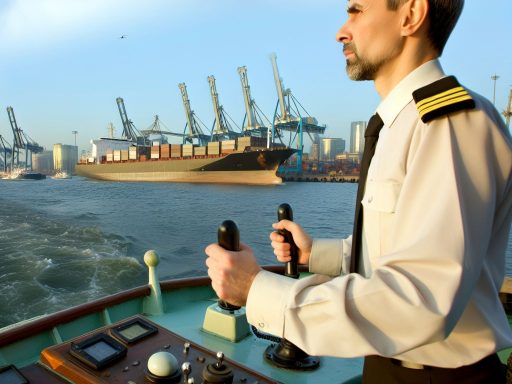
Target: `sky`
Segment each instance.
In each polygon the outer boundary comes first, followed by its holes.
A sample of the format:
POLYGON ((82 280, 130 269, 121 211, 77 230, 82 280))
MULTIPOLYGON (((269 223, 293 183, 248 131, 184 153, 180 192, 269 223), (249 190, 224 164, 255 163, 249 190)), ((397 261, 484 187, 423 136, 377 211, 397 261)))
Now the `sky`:
MULTIPOLYGON (((186 121, 178 83, 186 83, 191 106, 197 116, 210 128, 215 120, 207 77, 214 74, 220 103, 237 124, 241 127, 245 112, 238 67, 246 66, 252 97, 267 117, 272 118, 278 100, 269 55, 275 52, 281 78, 310 115, 327 127, 325 137, 341 137, 349 143, 351 121, 367 120, 377 107, 379 99, 371 82, 355 82, 347 79, 341 45, 335 41, 335 34, 346 18, 346 0, 4 0, 0 0, 0 134, 11 144, 13 136, 5 107, 12 106, 19 127, 35 141, 50 150, 54 143, 77 144, 80 150, 90 150, 90 139, 108 136, 107 126, 113 122, 116 137, 122 134, 122 125, 116 102, 117 97, 123 97, 129 118, 139 130, 148 129, 157 114, 165 128, 175 132, 183 132, 186 121)), ((456 75, 462 84, 492 100, 500 112, 505 109, 512 84, 512 49, 510 45, 512 5, 510 0, 466 0, 465 9, 441 59, 445 73, 456 75)))

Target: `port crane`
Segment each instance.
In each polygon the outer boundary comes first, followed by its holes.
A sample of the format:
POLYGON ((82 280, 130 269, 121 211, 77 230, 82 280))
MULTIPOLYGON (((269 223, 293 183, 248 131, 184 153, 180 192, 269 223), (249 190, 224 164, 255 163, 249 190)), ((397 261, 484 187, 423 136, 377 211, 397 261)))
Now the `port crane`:
POLYGON ((126 139, 139 145, 149 145, 147 138, 142 135, 136 128, 132 121, 128 119, 124 102, 123 98, 119 97, 116 100, 118 107, 123 126, 122 137, 126 139))
POLYGON ((297 164, 296 171, 299 175, 302 171, 302 156, 304 143, 303 140, 303 134, 305 131, 313 142, 312 134, 324 134, 326 127, 318 125, 317 119, 311 116, 293 95, 290 89, 284 89, 277 65, 276 56, 273 52, 270 56, 272 64, 275 83, 278 96, 278 100, 276 106, 272 126, 272 142, 274 142, 274 138, 276 134, 281 138, 281 131, 289 131, 290 135, 289 146, 291 147, 293 142, 296 141, 297 157, 297 164))
POLYGON ((215 77, 212 75, 207 78, 209 83, 213 106, 215 118, 212 129, 211 141, 220 141, 225 138, 229 139, 233 139, 241 135, 233 130, 227 118, 228 118, 236 125, 234 122, 225 111, 223 107, 219 103, 218 92, 217 94, 215 77))
POLYGON ((261 137, 266 137, 269 139, 269 134, 270 130, 269 128, 272 124, 268 118, 263 113, 251 96, 249 83, 247 75, 247 68, 243 66, 237 69, 240 77, 244 99, 246 113, 242 125, 242 133, 245 135, 249 135, 261 137), (266 127, 263 122, 262 116, 266 119, 269 124, 266 127))
POLYGON ((209 141, 210 141, 211 137, 203 132, 201 125, 206 128, 205 124, 197 117, 191 107, 189 98, 185 83, 179 83, 178 85, 181 94, 187 121, 185 125, 183 138, 184 138, 183 145, 188 141, 188 142, 192 143, 194 138, 198 140, 200 145, 203 146, 209 141))
POLYGON ((13 169, 16 161, 16 166, 19 166, 19 150, 25 150, 25 169, 31 169, 31 165, 32 166, 30 153, 40 153, 45 149, 33 140, 25 133, 19 127, 16 120, 13 108, 10 105, 7 110, 11 127, 13 132, 14 137, 12 149, 11 162, 11 170, 13 169), (29 158, 30 160, 30 168, 29 165, 29 158))
POLYGON ((8 168, 7 166, 8 162, 8 156, 13 154, 12 153, 12 149, 9 143, 4 139, 2 135, 0 135, 0 149, 2 150, 2 154, 0 154, 0 159, 2 162, 4 172, 7 172, 8 168))
POLYGON ((512 90, 511 88, 509 95, 509 97, 506 109, 502 112, 505 118, 505 120, 506 125, 509 129, 510 125, 510 121, 512 116, 512 90))

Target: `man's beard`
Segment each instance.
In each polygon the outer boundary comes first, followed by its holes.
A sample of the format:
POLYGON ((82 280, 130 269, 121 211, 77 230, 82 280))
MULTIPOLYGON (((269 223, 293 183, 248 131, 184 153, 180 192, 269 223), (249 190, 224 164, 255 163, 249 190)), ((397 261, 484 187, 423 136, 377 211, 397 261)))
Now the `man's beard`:
POLYGON ((380 61, 376 62, 372 62, 358 55, 356 46, 352 43, 344 44, 344 51, 348 50, 352 52, 354 56, 352 61, 346 60, 347 65, 346 70, 348 75, 351 80, 359 81, 368 80, 374 80, 377 72, 381 67, 385 60, 380 61))

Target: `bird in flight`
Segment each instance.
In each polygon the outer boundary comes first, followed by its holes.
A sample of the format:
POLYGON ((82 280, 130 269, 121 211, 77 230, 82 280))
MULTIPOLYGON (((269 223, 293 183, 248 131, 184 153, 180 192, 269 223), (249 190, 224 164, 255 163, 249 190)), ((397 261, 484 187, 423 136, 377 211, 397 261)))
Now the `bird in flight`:
POLYGON ((126 39, 127 37, 127 35, 123 35, 119 37, 121 38, 119 39, 126 39))

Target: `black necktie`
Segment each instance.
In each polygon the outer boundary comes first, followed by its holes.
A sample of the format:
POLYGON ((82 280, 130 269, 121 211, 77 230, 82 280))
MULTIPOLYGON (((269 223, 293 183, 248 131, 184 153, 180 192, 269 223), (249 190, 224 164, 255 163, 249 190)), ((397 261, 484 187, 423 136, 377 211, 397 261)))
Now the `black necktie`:
POLYGON ((375 114, 371 118, 365 131, 365 144, 360 169, 360 174, 356 201, 354 223, 352 241, 350 272, 358 272, 359 266, 359 261, 361 257, 361 243, 363 220, 363 207, 361 203, 364 193, 368 170, 372 158, 374 154, 380 130, 383 126, 383 122, 379 115, 375 114))

